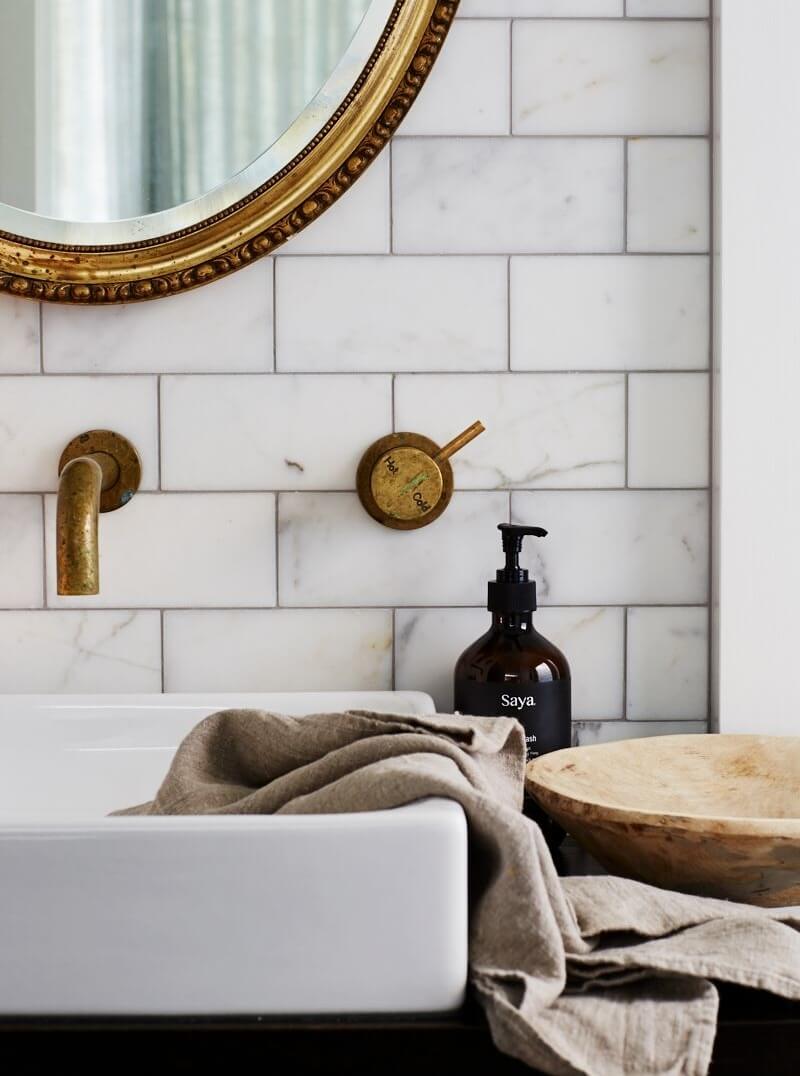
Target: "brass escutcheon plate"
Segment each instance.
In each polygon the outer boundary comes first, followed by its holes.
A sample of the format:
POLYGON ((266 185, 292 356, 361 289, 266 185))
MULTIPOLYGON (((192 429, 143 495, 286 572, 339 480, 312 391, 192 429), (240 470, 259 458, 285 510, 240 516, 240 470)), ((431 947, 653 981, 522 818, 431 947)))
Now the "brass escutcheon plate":
POLYGON ((357 471, 357 491, 362 504, 372 518, 390 528, 402 530, 416 529, 434 522, 444 512, 451 500, 454 485, 452 469, 448 460, 435 461, 441 447, 430 439, 415 433, 395 433, 382 438, 372 444, 363 455, 357 471))
POLYGON ((100 512, 105 513, 119 509, 129 502, 138 489, 141 481, 141 462, 137 451, 130 441, 111 430, 91 430, 76 436, 66 446, 59 461, 58 471, 59 476, 68 462, 87 455, 106 457, 102 471, 109 477, 104 482, 100 498, 100 512))

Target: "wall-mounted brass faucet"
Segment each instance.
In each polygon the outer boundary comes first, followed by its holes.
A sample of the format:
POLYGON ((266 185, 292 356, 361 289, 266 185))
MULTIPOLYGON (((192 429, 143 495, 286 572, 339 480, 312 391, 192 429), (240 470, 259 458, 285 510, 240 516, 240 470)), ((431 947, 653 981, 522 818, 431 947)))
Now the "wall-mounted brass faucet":
POLYGON ((93 430, 80 435, 69 442, 60 458, 57 512, 57 591, 59 595, 85 596, 99 593, 98 513, 113 511, 127 504, 139 487, 141 475, 141 464, 137 451, 127 439, 111 431, 93 430))

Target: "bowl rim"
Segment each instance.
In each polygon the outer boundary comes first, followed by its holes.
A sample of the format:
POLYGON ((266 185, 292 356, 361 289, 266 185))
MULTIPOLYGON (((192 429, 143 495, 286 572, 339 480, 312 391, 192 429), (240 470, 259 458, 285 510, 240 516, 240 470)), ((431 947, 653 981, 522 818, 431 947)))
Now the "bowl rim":
MULTIPOLYGON (((632 741, 621 740, 607 743, 570 747, 544 755, 527 763, 525 782, 527 790, 534 795, 556 801, 556 805, 578 817, 584 817, 590 813, 589 808, 601 808, 605 816, 604 821, 644 824, 663 829, 667 825, 709 835, 768 837, 775 839, 800 839, 800 788, 798 792, 798 817, 764 816, 755 817, 661 810, 650 810, 639 807, 626 807, 599 797, 577 797, 547 783, 547 777, 556 774, 552 767, 557 757, 583 755, 587 752, 607 752, 632 741)), ((800 744, 800 736, 771 736, 758 734, 720 733, 680 733, 663 736, 638 737, 635 742, 689 740, 723 737, 728 740, 793 740, 800 744)))

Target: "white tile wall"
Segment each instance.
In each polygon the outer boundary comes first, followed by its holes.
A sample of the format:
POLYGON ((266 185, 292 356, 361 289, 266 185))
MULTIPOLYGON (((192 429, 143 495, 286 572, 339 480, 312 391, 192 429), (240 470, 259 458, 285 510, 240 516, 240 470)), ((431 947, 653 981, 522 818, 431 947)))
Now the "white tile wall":
POLYGON ((0 298, 0 374, 21 374, 38 373, 40 368, 40 310, 38 305, 32 302, 24 302, 2 294, 0 298))
POLYGON ((706 22, 616 21, 518 21, 513 28, 513 132, 526 135, 707 134, 709 121, 708 74, 709 50, 708 28, 706 22))
POLYGON ((511 367, 515 370, 554 369, 560 370, 619 369, 703 369, 708 366, 709 338, 709 312, 708 259, 702 255, 681 256, 625 255, 621 256, 525 257, 511 259, 511 367))
POLYGON ((525 557, 540 580, 539 628, 563 647, 573 665, 576 737, 583 742, 704 727, 708 570, 708 181, 707 4, 702 0, 463 0, 452 38, 402 133, 338 205, 273 258, 183 297, 108 310, 44 307, 0 297, 0 690, 224 690, 402 686, 428 689, 448 708, 454 658, 486 626, 485 586, 501 559, 495 524, 512 516, 551 530, 525 557), (55 467, 65 440, 93 424, 131 435, 145 459, 145 492, 101 521, 101 593, 96 599, 57 598, 53 568, 55 467), (367 518, 353 492, 357 458, 372 438, 406 426, 443 441, 478 417, 488 430, 454 459, 458 492, 443 518, 415 534, 388 531, 367 518))
POLYGON ((618 139, 525 138, 415 139, 398 139, 393 148, 393 197, 394 249, 401 253, 466 253, 471 254, 622 251, 623 244, 624 143, 618 139))
POLYGON ((629 485, 636 487, 707 487, 709 483, 709 390, 708 375, 700 373, 641 373, 629 377, 629 462, 628 473, 629 485))
POLYGON ((680 252, 706 252, 709 248, 709 195, 710 171, 708 139, 674 139, 633 139, 628 145, 627 250, 649 252, 667 251, 680 252))
POLYGON ((281 371, 344 371, 471 370, 504 369, 507 365, 508 284, 506 259, 502 258, 296 258, 279 258, 276 272, 277 321, 277 368, 281 371))
POLYGON ((349 690, 355 683, 364 690, 389 689, 392 681, 392 616, 389 610, 278 610, 173 611, 164 614, 166 691, 267 691, 280 684, 282 690, 349 690))
POLYGON ((625 464, 625 378, 620 374, 517 374, 505 373, 461 377, 450 375, 409 375, 396 378, 395 413, 399 430, 422 430, 442 444, 478 418, 487 428, 468 450, 454 456, 452 463, 458 488, 473 489, 624 486, 625 464))

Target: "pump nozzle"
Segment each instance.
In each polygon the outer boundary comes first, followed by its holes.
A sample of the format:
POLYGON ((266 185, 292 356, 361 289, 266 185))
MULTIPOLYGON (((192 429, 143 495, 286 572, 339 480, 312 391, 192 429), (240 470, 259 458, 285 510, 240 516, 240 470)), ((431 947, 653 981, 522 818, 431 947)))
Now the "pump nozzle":
POLYGON ((519 567, 519 556, 525 536, 546 537, 547 531, 540 527, 502 523, 497 526, 502 536, 502 543, 506 559, 505 567, 496 572, 496 582, 489 583, 489 609, 496 611, 531 611, 536 609, 536 599, 535 584, 529 581, 528 571, 519 567))

